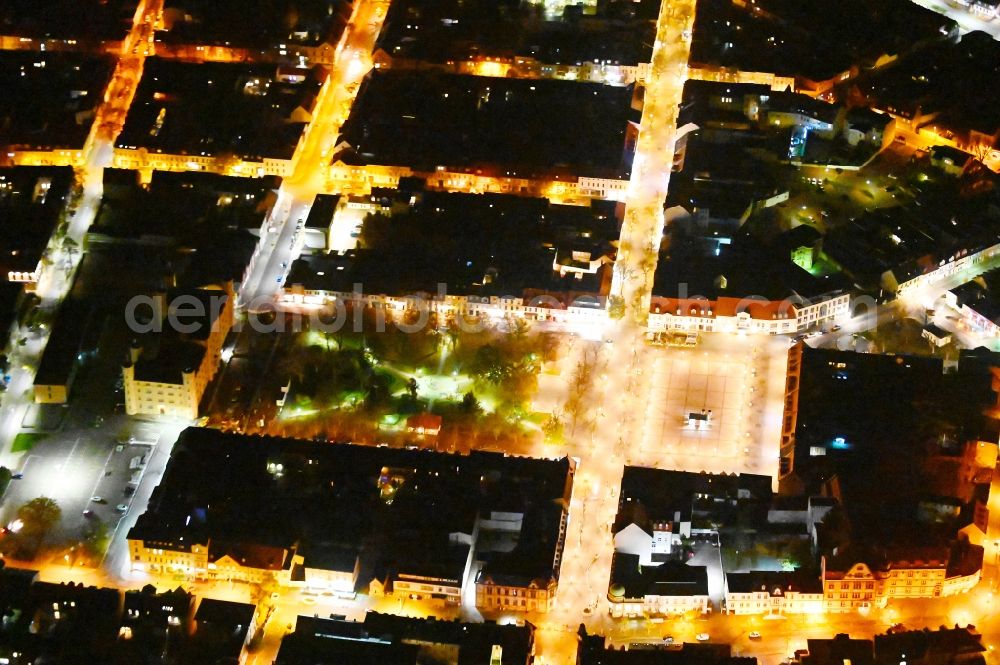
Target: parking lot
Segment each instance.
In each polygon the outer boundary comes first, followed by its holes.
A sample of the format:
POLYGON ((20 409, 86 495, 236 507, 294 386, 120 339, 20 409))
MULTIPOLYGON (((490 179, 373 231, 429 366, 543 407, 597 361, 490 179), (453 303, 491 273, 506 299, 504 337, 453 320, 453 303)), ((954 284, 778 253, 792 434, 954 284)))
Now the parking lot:
POLYGON ((54 499, 61 509, 61 519, 46 538, 44 545, 49 554, 55 554, 80 542, 89 521, 102 520, 108 527, 109 534, 114 534, 123 518, 131 512, 141 482, 144 489, 157 483, 156 474, 147 474, 151 460, 160 442, 167 439, 171 442, 180 430, 179 424, 148 423, 119 416, 100 428, 76 429, 53 433, 42 440, 24 457, 18 471, 21 477, 12 481, 0 505, 0 524, 6 525, 13 521, 18 507, 40 495, 54 499))

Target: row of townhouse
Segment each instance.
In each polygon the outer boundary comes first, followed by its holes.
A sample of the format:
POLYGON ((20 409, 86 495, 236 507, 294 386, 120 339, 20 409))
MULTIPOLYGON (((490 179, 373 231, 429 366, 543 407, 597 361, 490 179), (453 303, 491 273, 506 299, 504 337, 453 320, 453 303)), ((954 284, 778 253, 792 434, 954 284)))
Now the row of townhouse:
MULTIPOLYGON (((277 439, 262 442, 253 437, 191 427, 182 432, 171 453, 171 459, 148 507, 127 534, 131 570, 163 577, 277 585, 342 595, 358 592, 456 606, 465 602, 488 610, 545 612, 552 608, 557 590, 576 463, 572 459, 546 460, 507 457, 489 453, 458 455, 346 445, 315 446, 315 442, 277 439), (307 467, 318 469, 309 482, 324 490, 334 477, 350 500, 331 502, 327 510, 298 512, 291 505, 281 520, 298 525, 282 534, 236 510, 229 511, 204 492, 191 493, 189 483, 213 483, 213 496, 232 497, 244 491, 245 478, 255 469, 276 478, 307 467), (357 509, 386 505, 407 521, 388 537, 380 526, 338 537, 314 526, 352 522, 357 509), (457 486, 478 489, 486 476, 510 486, 490 488, 447 511, 432 497, 444 497, 457 486), (427 505, 392 507, 390 498, 399 487, 420 481, 427 505), (368 482, 376 472, 377 488, 373 491, 368 482)), ((261 501, 281 503, 291 489, 277 483, 261 501)))
POLYGON ((650 63, 642 62, 631 64, 606 61, 582 61, 578 63, 547 63, 534 58, 522 56, 504 57, 500 56, 484 57, 473 57, 466 60, 450 60, 440 64, 392 56, 383 49, 377 49, 372 57, 375 68, 412 69, 439 69, 458 74, 512 78, 569 80, 619 86, 626 86, 636 82, 644 84, 649 73, 650 63))
POLYGON ((951 596, 971 590, 980 582, 984 548, 966 543, 959 543, 951 547, 919 548, 887 555, 852 556, 850 552, 828 558, 822 557, 822 584, 825 610, 835 612, 865 610, 872 607, 884 607, 889 600, 951 596))
MULTIPOLYGON (((980 581, 982 549, 965 545, 966 551, 957 555, 965 561, 957 563, 946 550, 928 558, 919 556, 901 557, 874 566, 860 560, 845 570, 835 570, 824 556, 822 576, 799 572, 755 571, 726 574, 723 611, 728 614, 777 616, 865 610, 886 605, 889 600, 944 597, 971 591, 980 581)), ((616 618, 678 615, 688 612, 706 613, 710 606, 706 575, 703 567, 673 563, 642 565, 640 556, 619 551, 615 554, 609 598, 611 615, 616 618)))
POLYGON ((951 276, 966 272, 970 275, 966 281, 973 275, 984 271, 984 265, 1000 253, 1000 242, 979 250, 961 250, 946 258, 941 259, 936 268, 919 274, 899 283, 896 289, 897 297, 905 296, 918 291, 951 276))
POLYGON ((315 592, 353 593, 358 578, 360 561, 357 551, 343 549, 335 552, 301 551, 295 546, 287 547, 226 543, 207 538, 205 543, 194 542, 151 540, 130 537, 128 541, 132 570, 167 576, 182 576, 197 579, 258 584, 273 582, 281 585, 302 588, 315 592))
POLYGON ((659 333, 741 332, 765 334, 792 334, 848 315, 850 311, 850 293, 834 292, 810 300, 796 296, 782 301, 767 300, 756 298, 719 297, 715 300, 699 298, 668 298, 656 297, 652 299, 648 324, 648 332, 655 337, 659 333))
MULTIPOLYGON (((847 316, 850 310, 850 294, 834 292, 810 301, 803 299, 780 301, 765 301, 756 299, 720 298, 716 300, 654 298, 651 306, 647 332, 654 341, 664 334, 675 332, 693 333, 708 332, 743 332, 755 334, 791 334, 847 316)), ((300 284, 288 284, 280 291, 279 302, 286 306, 326 306, 339 302, 360 302, 391 315, 413 309, 426 310, 449 319, 458 316, 500 319, 510 316, 519 316, 529 320, 590 325, 598 325, 608 320, 603 297, 578 298, 567 305, 550 295, 533 298, 506 296, 425 295, 395 296, 328 290, 321 288, 306 288, 300 284)))
POLYGON ((541 296, 529 299, 511 296, 441 295, 427 295, 391 296, 358 292, 328 291, 321 289, 307 289, 295 284, 284 287, 279 297, 281 304, 288 306, 306 305, 311 306, 325 306, 340 302, 359 302, 385 314, 386 317, 401 316, 405 311, 419 310, 426 311, 447 320, 463 317, 499 320, 512 315, 535 321, 549 321, 559 323, 582 323, 599 324, 607 320, 604 299, 598 297, 578 298, 567 306, 552 296, 541 296))
POLYGON ((374 188, 396 188, 403 178, 414 177, 424 179, 428 190, 476 193, 500 193, 547 198, 555 203, 588 205, 592 199, 624 201, 630 181, 624 178, 583 176, 560 176, 520 177, 500 172, 488 173, 481 169, 467 172, 450 169, 446 166, 440 166, 432 172, 419 171, 407 166, 367 165, 350 164, 338 158, 327 170, 327 190, 332 191, 366 195, 374 188))
MULTIPOLYGON (((197 171, 242 177, 289 176, 293 170, 294 159, 285 159, 264 157, 258 160, 236 160, 220 159, 214 156, 164 153, 140 147, 115 147, 112 165, 116 168, 144 171, 158 170, 169 171, 197 171)), ((301 137, 296 150, 296 155, 302 143, 301 137)))
MULTIPOLYGON (((180 540, 145 539, 137 532, 129 536, 128 543, 132 570, 158 575, 254 584, 275 583, 282 586, 302 588, 308 591, 354 595, 362 565, 359 550, 343 547, 315 547, 293 544, 285 547, 220 541, 207 537, 203 543, 180 540)), ((557 574, 528 574, 505 569, 502 563, 476 563, 481 571, 473 581, 470 577, 475 561, 475 541, 477 533, 497 530, 497 512, 478 518, 472 535, 460 534, 448 550, 433 559, 398 562, 389 570, 377 571, 366 583, 366 590, 374 598, 389 596, 419 600, 439 600, 459 606, 472 581, 475 587, 475 605, 489 611, 549 612, 554 604, 558 585, 557 574)), ((565 534, 565 514, 564 510, 561 520, 554 524, 558 534, 551 571, 558 571, 565 534)), ((506 519, 519 531, 524 517, 521 513, 506 513, 506 519)))
POLYGON ((850 557, 823 557, 821 576, 789 572, 754 571, 726 574, 725 612, 733 614, 764 615, 813 614, 827 612, 865 611, 871 608, 883 607, 891 600, 945 597, 970 591, 980 582, 982 548, 962 544, 950 552, 947 547, 915 553, 904 553, 885 559, 854 560, 850 557))

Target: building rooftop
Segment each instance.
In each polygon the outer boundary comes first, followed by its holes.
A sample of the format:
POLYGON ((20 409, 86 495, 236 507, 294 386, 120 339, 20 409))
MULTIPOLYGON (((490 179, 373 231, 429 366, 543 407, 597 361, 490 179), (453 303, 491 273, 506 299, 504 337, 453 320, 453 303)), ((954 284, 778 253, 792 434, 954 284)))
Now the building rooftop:
POLYGON ((918 520, 918 502, 932 492, 931 477, 943 459, 960 457, 962 446, 968 440, 997 440, 997 422, 984 415, 984 410, 997 404, 989 366, 998 363, 996 355, 982 363, 960 363, 957 372, 944 373, 941 359, 859 353, 803 348, 798 408, 794 473, 805 485, 806 494, 821 494, 816 489, 835 481, 857 541, 910 546, 919 542, 928 545, 946 545, 960 526, 953 518, 936 525, 918 520))
POLYGON ((872 665, 874 661, 873 641, 865 639, 852 639, 846 634, 839 634, 831 639, 808 638, 807 643, 808 655, 802 657, 800 661, 802 665, 842 665, 847 661, 853 665, 872 665))
POLYGON ((615 0, 602 4, 586 15, 576 7, 567 6, 562 16, 546 16, 537 5, 530 3, 498 3, 488 0, 402 0, 391 5, 376 46, 391 56, 440 63, 469 60, 496 59, 514 63, 529 58, 548 64, 578 65, 583 62, 635 65, 650 62, 659 4, 656 0, 615 0))
POLYGON ((633 89, 570 81, 517 79, 452 75, 430 70, 374 70, 365 78, 340 139, 350 146, 350 156, 339 152, 334 158, 356 163, 411 167, 419 171, 434 172, 438 167, 500 177, 600 176, 625 179, 630 174, 632 157, 628 123, 639 120, 631 108, 633 89))
POLYGON ((747 474, 718 474, 696 473, 627 466, 622 479, 619 518, 628 515, 628 503, 640 504, 652 522, 681 520, 690 521, 693 515, 722 514, 733 509, 739 501, 757 502, 764 506, 769 505, 772 494, 770 476, 747 474))
POLYGON ((1000 128, 1000 97, 992 83, 1000 73, 1000 45, 989 35, 979 32, 969 32, 959 40, 940 41, 902 58, 859 79, 857 89, 875 107, 910 118, 919 112, 921 123, 936 129, 946 136, 953 132, 961 137, 972 129, 992 137, 1000 128))
POLYGON ((314 199, 313 203, 305 220, 305 228, 311 228, 325 230, 329 228, 341 199, 340 194, 317 194, 314 199))
POLYGON ((258 230, 274 203, 280 179, 272 177, 260 178, 241 178, 205 173, 154 171, 147 186, 140 186, 138 171, 106 169, 104 177, 104 195, 90 233, 117 239, 142 240, 164 244, 170 242, 187 247, 200 247, 210 243, 224 231, 239 230, 258 230))
POLYGON ((426 192, 409 195, 397 191, 387 203, 387 212, 368 217, 361 228, 360 248, 347 253, 304 257, 293 264, 285 285, 301 285, 303 289, 351 292, 356 283, 368 294, 400 295, 417 292, 437 293, 441 284, 450 295, 521 295, 526 288, 554 291, 599 292, 606 272, 604 265, 589 273, 569 273, 562 277, 553 267, 559 249, 583 240, 597 245, 602 251, 593 251, 591 258, 613 255, 611 243, 617 232, 617 222, 607 205, 596 204, 590 208, 549 204, 548 200, 518 197, 511 195, 426 192))
POLYGON ((921 42, 934 39, 951 30, 953 23, 948 19, 905 0, 852 0, 832 6, 802 5, 791 0, 758 0, 754 4, 737 5, 726 0, 701 0, 696 11, 690 60, 693 65, 713 65, 750 72, 768 72, 817 82, 827 80, 855 66, 870 66, 883 54, 893 55, 908 51, 921 42))
POLYGON ((276 79, 274 66, 221 63, 192 63, 154 58, 148 58, 132 105, 116 145, 122 148, 143 148, 155 152, 231 160, 290 159, 303 131, 305 120, 292 113, 301 107, 306 113, 310 113, 320 86, 320 70, 314 68, 303 83, 280 82, 276 79), (221 108, 227 109, 227 113, 218 113, 221 108))
POLYGON ((255 49, 275 48, 285 44, 293 51, 297 45, 335 44, 344 30, 350 14, 350 2, 346 0, 309 0, 305 1, 281 0, 254 5, 252 19, 246 15, 249 10, 246 4, 238 0, 165 0, 162 12, 162 30, 157 30, 156 39, 169 44, 210 44, 255 49))
MULTIPOLYGON (((183 548, 195 543, 220 542, 291 549, 297 544, 306 551, 315 546, 362 548, 363 567, 370 569, 379 563, 389 567, 412 560, 397 549, 400 537, 411 543, 410 553, 446 540, 452 532, 471 534, 478 510, 487 510, 500 494, 524 512, 527 525, 547 519, 546 507, 563 500, 571 462, 507 457, 498 454, 474 453, 466 456, 414 451, 226 434, 212 430, 188 428, 174 446, 165 474, 147 509, 130 532, 128 538, 170 542, 183 548), (453 501, 456 496, 466 497, 460 504, 453 501)), ((525 526, 520 545, 549 562, 551 575, 556 543, 535 539, 535 532, 525 526)))
POLYGON ((236 629, 237 627, 248 628, 256 610, 253 604, 213 599, 209 598, 202 598, 199 604, 194 617, 196 622, 201 623, 236 629))
POLYGON ((39 265, 44 251, 64 209, 73 179, 72 170, 67 167, 48 168, 22 167, 0 168, 0 278, 6 280, 9 272, 33 272, 39 265))
POLYGON ((728 593, 751 593, 761 591, 765 591, 772 595, 784 594, 790 591, 795 591, 801 593, 823 593, 822 582, 818 576, 810 572, 801 572, 752 571, 743 573, 727 573, 725 577, 728 593))
POLYGON ((929 662, 941 658, 964 659, 974 657, 987 651, 982 643, 982 639, 973 626, 959 627, 952 628, 941 627, 937 630, 908 631, 874 636, 874 645, 876 660, 880 663, 897 663, 903 660, 910 660, 914 662, 929 662))
POLYGON ((35 386, 67 386, 72 382, 72 378, 75 373, 80 354, 84 351, 84 337, 95 322, 92 309, 88 304, 67 297, 61 304, 51 325, 51 333, 40 360, 33 382, 35 386))
POLYGON ((123 39, 129 30, 138 4, 137 0, 46 0, 42 2, 35 0, 9 0, 0 5, 0 34, 41 39, 65 40, 71 46, 77 41, 94 43, 107 40, 118 41, 123 39))
POLYGON ((5 92, 0 98, 0 153, 5 153, 10 149, 82 149, 90 129, 96 107, 101 103, 104 91, 112 75, 114 64, 110 57, 95 57, 72 53, 5 51, 0 52, 0 88, 5 92))
POLYGON ((470 623, 405 617, 369 612, 361 622, 303 616, 298 617, 295 631, 284 638, 276 661, 277 665, 313 665, 318 662, 383 663, 412 665, 446 649, 450 652, 449 662, 459 665, 476 665, 493 662, 494 645, 501 647, 500 659, 495 665, 528 665, 533 652, 534 628, 532 624, 500 626, 492 622, 470 623))
POLYGON ((613 644, 607 644, 605 637, 598 635, 587 635, 585 628, 581 627, 578 665, 757 665, 757 658, 732 656, 730 645, 717 643, 686 643, 666 649, 665 645, 647 644, 633 644, 627 650, 613 644))
POLYGON ((643 598, 647 596, 683 596, 708 595, 708 575, 706 566, 694 566, 675 561, 668 562, 653 566, 640 565, 640 555, 616 552, 613 557, 610 584, 609 596, 628 599, 643 598))

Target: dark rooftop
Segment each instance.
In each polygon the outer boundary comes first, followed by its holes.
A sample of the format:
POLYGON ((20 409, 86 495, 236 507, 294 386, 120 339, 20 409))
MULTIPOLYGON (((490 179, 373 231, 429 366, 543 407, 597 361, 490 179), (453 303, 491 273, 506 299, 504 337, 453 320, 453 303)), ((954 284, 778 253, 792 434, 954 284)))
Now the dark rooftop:
POLYGON ((659 3, 655 0, 616 0, 600 5, 594 14, 582 15, 573 7, 567 7, 563 16, 546 17, 541 7, 531 3, 496 2, 492 0, 401 0, 391 5, 376 46, 390 55, 438 63, 491 57, 504 59, 531 58, 544 63, 575 65, 585 61, 632 65, 650 62, 659 3))
POLYGON ((610 585, 610 595, 630 599, 643 598, 647 596, 681 596, 708 595, 708 578, 706 566, 690 566, 680 562, 674 561, 648 566, 641 565, 639 555, 616 552, 613 557, 610 585))
POLYGON ((855 538, 863 542, 871 538, 881 543, 908 542, 913 537, 932 545, 951 539, 957 526, 949 522, 934 529, 923 523, 918 534, 913 533, 918 500, 928 493, 934 456, 956 456, 966 440, 996 441, 998 424, 983 413, 997 403, 988 363, 960 363, 957 372, 945 374, 940 359, 820 350, 806 347, 803 354, 796 435, 795 472, 810 494, 836 475, 855 538))
POLYGON ((988 650, 982 644, 981 637, 972 626, 948 628, 942 627, 936 630, 908 631, 875 636, 874 645, 876 660, 880 663, 898 663, 904 660, 911 660, 915 662, 930 662, 939 658, 955 659, 952 662, 982 654, 988 650))
POLYGON ((0 278, 6 279, 9 271, 33 272, 37 267, 63 210, 73 179, 72 171, 69 167, 54 168, 16 167, 0 169, 0 255, 0 278))
POLYGON ((251 7, 241 0, 165 0, 163 7, 163 30, 156 33, 156 40, 174 44, 219 44, 228 46, 250 48, 271 48, 286 44, 294 50, 295 45, 314 45, 325 42, 333 44, 339 39, 350 13, 350 2, 346 0, 276 0, 254 3, 251 7))
POLYGON ((35 149, 82 149, 90 129, 95 109, 101 102, 105 88, 112 76, 113 62, 110 57, 93 57, 72 53, 1 51, 0 56, 0 90, 4 91, 0 98, 0 148, 4 153, 8 148, 35 149))
POLYGON ((801 659, 802 665, 841 665, 846 662, 856 665, 872 665, 874 658, 873 644, 872 640, 858 639, 852 639, 846 634, 839 634, 831 639, 823 639, 811 638, 807 640, 808 655, 801 659))
POLYGON ((947 131, 963 132, 974 130, 993 136, 1000 128, 1000 94, 993 83, 1000 74, 1000 45, 989 35, 979 32, 972 32, 963 36, 961 41, 942 41, 908 55, 887 66, 874 71, 859 80, 857 84, 858 90, 875 106, 911 118, 919 109, 920 115, 937 114, 929 124, 947 131))
POLYGON ((422 291, 435 294, 442 283, 452 295, 519 295, 528 288, 556 291, 599 292, 605 268, 593 273, 569 273, 562 278, 552 267, 560 248, 575 249, 580 241, 591 245, 591 259, 614 255, 610 243, 617 235, 617 222, 607 207, 599 204, 590 207, 554 205, 545 200, 504 195, 425 192, 412 195, 393 193, 391 212, 368 217, 361 230, 360 249, 341 255, 303 257, 294 263, 285 284, 292 286, 299 284, 306 289, 351 292, 355 283, 361 283, 364 293, 398 295, 422 291))
POLYGON ((211 624, 228 628, 240 626, 245 629, 249 627, 256 609, 253 604, 234 602, 207 598, 203 598, 200 602, 194 617, 197 622, 211 624))
POLYGON ((254 160, 265 158, 290 159, 304 127, 304 122, 293 121, 292 113, 299 105, 310 111, 320 84, 315 71, 303 83, 286 83, 275 80, 275 66, 220 63, 191 63, 150 58, 145 61, 143 76, 116 146, 146 149, 151 151, 226 159, 233 157, 254 160))
POLYGON ((563 174, 628 178, 632 158, 627 126, 634 115, 631 110, 632 88, 619 88, 597 84, 550 80, 527 80, 454 75, 431 71, 374 70, 364 81, 341 135, 362 163, 412 166, 415 170, 432 172, 439 166, 503 177, 507 175, 524 177, 563 174))
POLYGON ((622 480, 620 510, 615 529, 628 525, 620 522, 631 518, 628 506, 633 503, 639 504, 652 521, 674 521, 676 513, 680 513, 682 520, 690 520, 692 514, 731 510, 740 500, 749 500, 765 506, 770 504, 772 493, 770 476, 747 474, 717 474, 697 473, 626 466, 622 480))
POLYGON ((764 571, 752 571, 744 573, 727 573, 725 577, 728 593, 750 593, 760 591, 766 591, 773 595, 796 591, 802 593, 822 593, 822 584, 820 578, 813 573, 804 571, 786 572, 764 571))
POLYGON ((447 662, 457 665, 529 665, 533 654, 534 626, 529 623, 522 626, 508 625, 500 626, 492 622, 474 623, 405 617, 369 612, 362 622, 304 616, 298 616, 295 631, 283 639, 275 665, 305 665, 355 663, 382 663, 386 665, 412 665, 418 662, 438 661, 444 649, 449 654, 447 662), (501 648, 500 661, 493 661, 495 644, 501 648))
POLYGON ((577 663, 581 665, 757 665, 757 660, 753 657, 732 657, 730 645, 717 643, 687 643, 666 649, 659 645, 651 644, 632 645, 630 649, 622 649, 618 646, 606 644, 605 637, 598 635, 587 635, 585 628, 581 627, 579 633, 581 637, 577 663))
POLYGON ((789 0, 760 0, 740 6, 727 0, 700 0, 695 16, 691 56, 692 64, 707 64, 754 72, 768 72, 821 82, 849 69, 852 65, 870 66, 883 54, 895 55, 906 52, 922 41, 937 39, 953 25, 950 20, 906 0, 850 0, 834 4, 812 3, 807 5, 789 0))
MULTIPOLYGON (((477 511, 488 505, 499 491, 516 504, 530 523, 545 506, 563 499, 570 462, 507 457, 498 454, 473 453, 468 456, 246 436, 189 427, 175 444, 163 479, 128 537, 180 543, 215 541, 290 548, 297 542, 307 550, 314 542, 323 546, 366 547, 373 557, 401 556, 395 534, 407 529, 412 543, 433 542, 454 532, 471 533, 477 511), (456 496, 466 497, 460 504, 453 501, 456 496)), ((555 553, 550 550, 542 554, 551 563, 555 553)), ((554 544, 545 542, 538 547, 543 550, 554 544)))
POLYGON ((129 30, 138 4, 137 0, 5 0, 0 6, 0 34, 43 39, 58 39, 93 43, 105 40, 122 40, 129 30))

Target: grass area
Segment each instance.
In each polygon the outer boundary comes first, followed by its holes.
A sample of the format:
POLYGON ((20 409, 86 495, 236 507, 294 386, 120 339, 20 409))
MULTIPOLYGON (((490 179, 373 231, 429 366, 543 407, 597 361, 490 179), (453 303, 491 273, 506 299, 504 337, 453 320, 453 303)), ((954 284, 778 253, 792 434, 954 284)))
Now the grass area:
POLYGON ((11 448, 11 452, 14 453, 29 451, 35 444, 44 439, 48 435, 37 433, 20 433, 16 435, 11 448))

